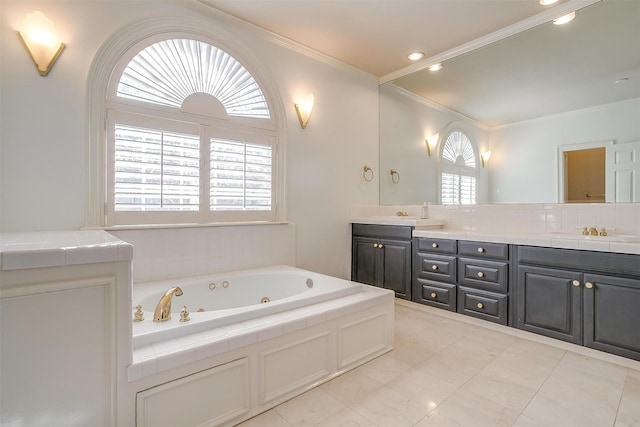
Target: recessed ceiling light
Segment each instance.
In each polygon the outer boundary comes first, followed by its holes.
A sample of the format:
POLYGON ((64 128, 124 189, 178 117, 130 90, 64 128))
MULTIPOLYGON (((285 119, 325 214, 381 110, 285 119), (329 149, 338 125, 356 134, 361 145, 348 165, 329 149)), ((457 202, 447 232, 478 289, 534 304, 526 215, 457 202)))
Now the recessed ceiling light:
POLYGON ((413 52, 408 55, 408 59, 412 61, 416 61, 421 59, 426 55, 422 52, 413 52))
POLYGON ((553 20, 554 25, 562 25, 567 23, 571 21, 575 18, 576 14, 576 12, 572 12, 567 14, 553 20))
POLYGON ((545 6, 553 4, 557 2, 559 0, 539 0, 539 4, 543 6, 545 6))
POLYGON ((431 71, 437 71, 441 70, 443 66, 442 63, 437 63, 435 64, 434 64, 427 68, 431 71))

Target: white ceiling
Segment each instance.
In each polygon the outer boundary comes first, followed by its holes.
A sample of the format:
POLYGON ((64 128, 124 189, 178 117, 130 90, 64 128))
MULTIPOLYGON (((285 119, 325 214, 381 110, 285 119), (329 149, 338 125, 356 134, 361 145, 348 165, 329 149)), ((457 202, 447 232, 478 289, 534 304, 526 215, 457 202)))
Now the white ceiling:
POLYGON ((381 83, 390 82, 488 126, 496 126, 551 114, 640 97, 640 0, 560 0, 552 6, 541 6, 537 0, 195 0, 334 58, 379 78, 381 83), (546 22, 571 10, 578 10, 578 18, 566 26, 557 27, 546 22), (424 68, 437 60, 445 60, 444 70, 433 74, 424 68), (406 58, 411 51, 423 51, 426 59, 413 63, 406 58), (596 9, 614 9, 591 16, 587 11, 596 9), (535 38, 521 41, 527 33, 534 33, 535 38), (622 84, 612 82, 623 77, 630 79, 622 84), (575 32, 561 40, 557 34, 575 32), (576 34, 578 28, 588 33, 576 34), (587 45, 589 51, 578 50, 587 45), (491 61, 485 60, 490 53, 491 61))
POLYGON ((204 3, 339 60, 361 70, 380 77, 408 66, 411 62, 406 58, 410 52, 419 51, 430 57, 511 25, 562 4, 566 0, 560 0, 556 5, 543 7, 535 0, 198 0, 204 3))

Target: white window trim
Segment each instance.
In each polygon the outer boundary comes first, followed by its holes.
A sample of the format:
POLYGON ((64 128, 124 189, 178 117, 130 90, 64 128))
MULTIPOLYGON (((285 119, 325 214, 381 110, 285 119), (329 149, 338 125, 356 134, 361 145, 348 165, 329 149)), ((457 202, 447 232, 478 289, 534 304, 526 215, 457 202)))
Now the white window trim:
MULTIPOLYGON (((249 48, 238 42, 238 38, 221 23, 194 17, 161 17, 135 23, 111 36, 98 51, 90 68, 87 81, 86 149, 85 226, 93 228, 110 228, 106 222, 106 163, 107 103, 112 73, 117 65, 122 63, 125 53, 131 55, 132 46, 140 44, 151 44, 154 40, 172 37, 189 37, 201 40, 216 46, 237 58, 242 58, 243 64, 258 83, 272 111, 272 121, 275 128, 275 143, 278 166, 273 185, 276 214, 272 221, 277 222, 285 221, 286 205, 284 162, 285 156, 284 143, 285 115, 282 101, 276 86, 267 78, 268 74, 249 48)), ((233 224, 238 224, 238 218, 236 214, 233 224)))
POLYGON ((478 204, 481 184, 480 177, 481 176, 479 150, 473 134, 460 122, 453 122, 446 127, 442 133, 438 145, 438 170, 437 175, 438 203, 442 205, 442 173, 447 173, 475 177, 475 199, 474 204, 478 204), (443 150, 447 139, 454 131, 459 131, 465 134, 469 140, 472 146, 476 165, 475 168, 461 167, 442 160, 443 150))

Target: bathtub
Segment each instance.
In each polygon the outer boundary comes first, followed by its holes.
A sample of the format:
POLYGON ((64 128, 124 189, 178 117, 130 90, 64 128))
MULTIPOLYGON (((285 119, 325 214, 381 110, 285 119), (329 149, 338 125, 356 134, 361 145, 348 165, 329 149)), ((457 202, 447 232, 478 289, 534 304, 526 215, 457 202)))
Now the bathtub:
POLYGON ((305 270, 287 266, 280 266, 162 281, 134 285, 133 298, 133 307, 141 306, 145 320, 133 323, 133 348, 137 348, 195 333, 310 305, 362 292, 363 288, 361 284, 305 270), (162 295, 173 286, 180 286, 184 295, 173 297, 171 309, 171 319, 163 322, 152 322, 155 308, 162 295), (191 320, 184 322, 180 322, 180 313, 185 306, 191 320))

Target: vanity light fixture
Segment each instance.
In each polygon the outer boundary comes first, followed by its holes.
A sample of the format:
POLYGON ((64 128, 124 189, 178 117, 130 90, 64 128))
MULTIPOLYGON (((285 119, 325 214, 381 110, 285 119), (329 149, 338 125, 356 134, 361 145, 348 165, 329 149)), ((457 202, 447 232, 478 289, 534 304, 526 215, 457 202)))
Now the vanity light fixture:
POLYGON ((571 21, 575 18, 576 14, 575 10, 574 12, 569 13, 553 20, 554 25, 562 25, 567 23, 571 21))
POLYGON ((485 167, 486 163, 488 163, 489 160, 491 156, 491 151, 489 150, 487 151, 486 151, 481 154, 481 159, 482 167, 485 167))
POLYGON ((59 34, 53 22, 43 13, 39 11, 35 11, 27 14, 21 24, 19 35, 36 67, 41 76, 46 76, 49 72, 64 48, 65 46, 60 40, 59 34))
POLYGON ((425 140, 428 152, 428 155, 431 156, 434 150, 438 143, 439 137, 439 133, 436 133, 426 138, 426 140, 425 140))
POLYGON ((539 0, 539 4, 543 6, 547 6, 555 3, 559 0, 539 0))
POLYGON ((413 52, 408 55, 408 59, 412 61, 417 61, 423 58, 426 55, 422 52, 413 52))
POLYGON ((428 70, 431 71, 438 71, 442 69, 443 67, 442 63, 437 63, 428 67, 428 70))
POLYGON ((302 129, 305 129, 310 116, 313 109, 314 101, 314 95, 311 93, 306 94, 300 102, 294 104, 299 121, 302 129))

